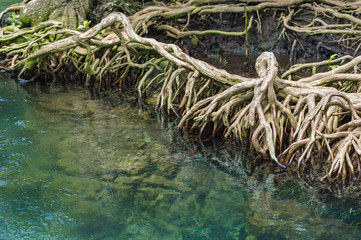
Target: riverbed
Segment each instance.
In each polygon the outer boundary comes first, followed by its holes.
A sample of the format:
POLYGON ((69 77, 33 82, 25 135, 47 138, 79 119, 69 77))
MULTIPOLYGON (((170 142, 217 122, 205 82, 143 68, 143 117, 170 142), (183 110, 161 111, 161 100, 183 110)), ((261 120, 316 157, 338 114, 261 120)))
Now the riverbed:
POLYGON ((19 83, 5 75, 0 76, 0 239, 297 239, 360 239, 361 231, 360 204, 347 202, 328 196, 312 195, 312 191, 306 190, 295 181, 283 174, 274 174, 263 169, 255 169, 251 174, 241 163, 249 161, 241 154, 231 154, 222 146, 200 146, 187 140, 175 131, 175 124, 160 121, 152 110, 141 110, 131 104, 132 99, 123 99, 116 96, 99 98, 81 86, 54 84, 48 85, 19 83))
MULTIPOLYGON (((32 84, 15 81, 4 74, 0 74, 0 239, 173 239, 322 239, 361 239, 361 204, 358 199, 340 198, 335 193, 321 192, 311 186, 305 186, 283 172, 276 173, 266 166, 250 166, 251 159, 246 158, 247 150, 239 146, 213 143, 205 146, 176 132, 176 122, 164 121, 151 108, 140 111, 135 100, 130 97, 121 98, 116 95, 100 97, 83 87, 58 83, 48 84, 32 84)), ((19 1, 1 0, 0 11, 10 4, 19 1)))

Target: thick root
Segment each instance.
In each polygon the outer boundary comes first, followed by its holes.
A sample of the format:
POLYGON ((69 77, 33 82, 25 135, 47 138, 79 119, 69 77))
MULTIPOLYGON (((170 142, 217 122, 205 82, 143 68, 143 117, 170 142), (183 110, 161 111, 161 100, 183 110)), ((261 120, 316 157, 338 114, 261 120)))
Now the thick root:
MULTIPOLYGON (((61 23, 49 21, 28 29, 23 29, 15 33, 2 32, 0 36, 0 52, 6 53, 10 60, 5 64, 20 72, 20 78, 34 71, 58 74, 68 67, 73 66, 86 84, 101 88, 112 86, 123 88, 130 86, 138 91, 140 104, 147 95, 154 93, 153 89, 158 89, 157 109, 163 112, 182 116, 178 127, 196 130, 201 132, 213 125, 213 134, 221 132, 228 136, 247 141, 259 153, 282 167, 294 167, 300 169, 310 163, 310 159, 317 154, 325 156, 331 164, 328 171, 322 180, 336 181, 340 179, 343 183, 360 178, 361 137, 361 122, 360 118, 361 106, 361 79, 358 73, 361 57, 346 56, 330 61, 295 65, 278 78, 278 64, 273 53, 266 52, 259 56, 256 63, 258 78, 248 78, 232 74, 185 54, 178 46, 160 42, 142 35, 149 25, 143 26, 141 19, 152 19, 149 14, 166 9, 164 16, 186 16, 190 13, 207 14, 213 11, 257 11, 264 8, 305 3, 306 1, 276 1, 259 2, 246 8, 242 5, 218 5, 202 6, 200 1, 190 1, 180 9, 175 10, 169 7, 149 8, 134 15, 131 22, 123 13, 112 13, 98 24, 85 32, 62 29, 61 23), (294 75, 306 69, 312 69, 312 73, 300 79, 295 79, 294 75), (317 73, 318 69, 328 65, 335 66, 332 70, 317 73), (16 39, 23 39, 20 43, 7 44, 16 39), (248 135, 250 139, 242 139, 248 135), (30 33, 33 37, 27 38, 30 33)), ((301 30, 323 31, 339 29, 341 25, 324 26, 321 21, 321 26, 307 26, 301 30)), ((291 11, 283 20, 285 28, 298 31, 290 22, 296 13, 291 11)), ((181 31, 162 27, 177 38, 187 35, 190 31, 181 31)), ((338 17, 349 20, 353 27, 358 21, 346 14, 338 17)), ((337 6, 339 1, 323 1, 324 5, 337 6)), ((312 10, 320 8, 315 2, 307 7, 312 10)), ((336 12, 326 11, 326 14, 336 16, 336 12)), ((200 32, 191 34, 206 34, 200 32)))

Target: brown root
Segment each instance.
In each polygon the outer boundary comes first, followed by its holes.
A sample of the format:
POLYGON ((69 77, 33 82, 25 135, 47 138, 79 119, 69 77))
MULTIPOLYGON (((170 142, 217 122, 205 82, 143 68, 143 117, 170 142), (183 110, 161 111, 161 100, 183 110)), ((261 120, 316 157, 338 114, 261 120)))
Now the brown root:
MULTIPOLYGON (((203 1, 192 0, 179 7, 169 6, 152 6, 137 13, 129 18, 121 13, 112 13, 86 32, 62 29, 62 23, 50 21, 42 23, 33 28, 23 29, 15 33, 2 32, 0 36, 0 52, 6 53, 11 60, 11 68, 20 72, 20 76, 25 76, 35 70, 55 74, 68 66, 74 66, 77 74, 88 84, 100 88, 115 85, 119 88, 130 86, 138 91, 140 102, 157 89, 157 109, 162 112, 182 116, 178 128, 195 130, 201 133, 213 125, 213 134, 221 132, 227 137, 231 136, 238 139, 247 141, 259 153, 282 167, 294 167, 300 170, 305 166, 311 164, 309 160, 316 155, 326 157, 330 163, 329 169, 321 180, 336 181, 340 179, 343 183, 360 177, 361 137, 361 78, 358 73, 361 57, 344 56, 333 60, 294 65, 279 78, 277 61, 273 53, 265 52, 258 57, 255 67, 259 78, 248 78, 229 73, 188 55, 174 44, 168 44, 144 36, 147 31, 156 21, 178 17, 185 17, 189 20, 190 15, 230 12, 256 12, 266 8, 274 8, 303 4, 315 17, 313 22, 308 25, 302 25, 292 21, 299 12, 289 9, 287 17, 283 15, 281 21, 285 30, 284 35, 289 31, 311 34, 326 34, 324 33, 359 35, 358 20, 351 15, 341 11, 329 10, 344 4, 351 9, 356 7, 350 3, 329 0, 321 1, 323 6, 316 3, 308 4, 301 0, 277 1, 253 1, 253 5, 245 6, 242 1, 238 4, 219 4, 220 1, 210 0, 208 5, 202 5, 203 1), (319 18, 321 8, 327 14, 344 20, 348 23, 330 24, 319 18), (7 44, 15 39, 24 38, 24 43, 7 44), (303 77, 298 79, 294 76, 302 72, 303 77), (35 38, 27 39, 27 34, 33 34, 35 38), (248 135, 250 139, 241 139, 248 135)), ((247 31, 228 33, 217 30, 194 31, 188 29, 189 21, 181 29, 161 24, 154 27, 177 39, 192 35, 216 34, 229 35, 246 35, 247 31)), ((251 17, 248 27, 255 20, 251 17)))

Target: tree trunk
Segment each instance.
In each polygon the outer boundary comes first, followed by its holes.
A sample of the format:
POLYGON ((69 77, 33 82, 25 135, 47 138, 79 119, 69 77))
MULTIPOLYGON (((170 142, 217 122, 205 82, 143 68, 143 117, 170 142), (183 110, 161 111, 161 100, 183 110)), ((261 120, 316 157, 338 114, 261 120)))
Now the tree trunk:
POLYGON ((75 29, 86 20, 90 20, 95 24, 112 12, 119 11, 131 16, 136 10, 142 8, 141 4, 134 0, 127 1, 125 0, 101 0, 103 1, 95 0, 30 0, 24 7, 20 13, 20 21, 26 26, 35 26, 41 22, 49 20, 56 20, 64 23, 67 28, 75 29))
POLYGON ((67 28, 75 29, 84 21, 88 19, 93 7, 93 3, 96 0, 32 0, 24 7, 20 13, 20 19, 23 24, 29 26, 34 26, 44 21, 49 20, 55 20, 63 22, 67 28))

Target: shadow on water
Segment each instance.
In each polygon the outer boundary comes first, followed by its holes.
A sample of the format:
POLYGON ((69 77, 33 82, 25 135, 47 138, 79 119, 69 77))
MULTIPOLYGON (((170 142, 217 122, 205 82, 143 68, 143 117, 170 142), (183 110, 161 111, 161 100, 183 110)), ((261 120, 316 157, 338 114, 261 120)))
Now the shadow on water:
POLYGON ((95 99, 84 89, 73 86, 66 87, 58 85, 51 86, 29 85, 20 87, 12 80, 0 74, 0 239, 249 239, 360 239, 361 231, 360 202, 351 205, 338 199, 331 199, 328 195, 318 199, 284 174, 275 174, 265 166, 256 166, 250 174, 244 153, 228 151, 227 146, 209 148, 189 143, 176 133, 173 127, 164 126, 156 121, 156 116, 151 112, 140 112, 122 101, 110 104, 103 100, 95 99))

